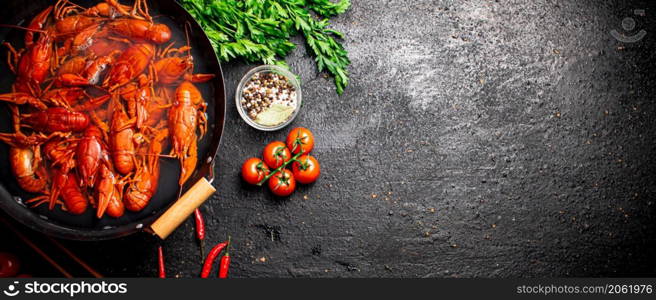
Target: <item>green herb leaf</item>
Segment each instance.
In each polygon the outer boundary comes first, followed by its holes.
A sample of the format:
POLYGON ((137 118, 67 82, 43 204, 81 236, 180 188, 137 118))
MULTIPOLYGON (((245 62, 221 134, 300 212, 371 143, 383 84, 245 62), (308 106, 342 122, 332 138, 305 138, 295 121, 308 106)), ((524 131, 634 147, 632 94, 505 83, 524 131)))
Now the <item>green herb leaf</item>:
POLYGON ((309 0, 309 8, 314 11, 318 14, 324 17, 330 17, 338 15, 343 13, 351 6, 350 0, 342 0, 336 3, 333 3, 329 0, 309 0))

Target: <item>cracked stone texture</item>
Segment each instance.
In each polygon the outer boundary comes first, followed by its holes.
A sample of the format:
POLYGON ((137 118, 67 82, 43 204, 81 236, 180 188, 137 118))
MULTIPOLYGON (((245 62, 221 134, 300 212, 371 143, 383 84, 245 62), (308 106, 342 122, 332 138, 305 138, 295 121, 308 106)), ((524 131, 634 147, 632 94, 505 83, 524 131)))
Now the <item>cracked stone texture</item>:
MULTIPOLYGON (((241 63, 224 64, 229 102, 226 126, 217 166, 217 193, 203 206, 208 228, 207 248, 230 235, 233 239, 231 277, 479 277, 656 276, 656 205, 654 201, 656 113, 653 66, 656 35, 653 3, 616 1, 447 1, 355 0, 350 10, 332 21, 333 27, 346 34, 345 45, 353 62, 349 69, 351 81, 343 96, 337 97, 330 78, 316 72, 312 59, 301 47, 288 58, 292 70, 301 76, 305 105, 292 126, 310 127, 318 140, 314 153, 322 165, 322 178, 311 186, 302 186, 289 199, 277 199, 265 190, 246 186, 239 178, 240 163, 250 156, 258 156, 267 142, 284 139, 289 128, 274 133, 257 132, 240 119, 233 101, 235 87, 241 76, 252 66, 241 63), (612 29, 622 31, 621 20, 631 16, 637 21, 634 32, 644 28, 649 34, 637 43, 620 43, 609 34, 612 29), (646 8, 646 16, 633 15, 633 8, 646 8)), ((117 240, 91 243, 66 242, 71 248, 109 276, 156 276, 156 244, 145 233, 117 240)), ((169 275, 196 277, 201 267, 191 219, 164 242, 169 275)))

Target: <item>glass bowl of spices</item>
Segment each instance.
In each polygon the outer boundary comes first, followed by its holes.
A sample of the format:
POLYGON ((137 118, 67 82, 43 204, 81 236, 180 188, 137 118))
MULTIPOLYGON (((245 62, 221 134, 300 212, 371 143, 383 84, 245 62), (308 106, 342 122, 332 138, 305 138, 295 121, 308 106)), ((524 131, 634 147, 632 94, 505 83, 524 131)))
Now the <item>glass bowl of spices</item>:
POLYGON ((273 65, 263 65, 253 69, 246 73, 239 83, 235 96, 236 103, 239 113, 246 123, 257 129, 267 131, 272 131, 280 129, 292 122, 297 115, 300 109, 302 99, 300 85, 295 75, 286 69, 273 65))

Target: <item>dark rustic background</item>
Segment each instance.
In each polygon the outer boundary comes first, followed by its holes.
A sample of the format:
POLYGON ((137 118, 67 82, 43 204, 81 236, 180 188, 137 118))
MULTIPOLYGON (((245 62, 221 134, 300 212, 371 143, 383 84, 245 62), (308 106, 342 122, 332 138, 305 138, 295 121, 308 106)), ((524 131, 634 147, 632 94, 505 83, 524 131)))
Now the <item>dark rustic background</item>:
MULTIPOLYGON (((288 60, 293 71, 302 77, 305 106, 292 126, 304 126, 314 131, 318 143, 314 154, 322 164, 323 176, 313 186, 304 186, 288 199, 277 199, 265 190, 244 186, 239 177, 240 163, 247 158, 258 155, 267 142, 284 139, 289 128, 273 133, 256 132, 240 119, 233 102, 235 85, 250 66, 240 63, 224 64, 229 102, 226 127, 217 167, 217 194, 203 206, 209 230, 207 247, 233 236, 231 277, 527 277, 560 276, 656 276, 656 234, 655 135, 655 10, 646 2, 604 1, 448 1, 354 0, 351 10, 333 20, 333 26, 346 34, 345 45, 352 59, 350 84, 343 96, 336 96, 331 79, 317 73, 311 57, 300 47, 288 60), (610 36, 613 29, 631 35, 644 28, 646 37, 635 43, 623 43, 610 36), (633 31, 623 30, 621 21, 630 16, 636 23, 633 31), (645 15, 634 14, 634 9, 645 9, 645 15)), ((103 243, 65 242, 107 276, 156 276, 156 245, 151 237, 142 234, 103 243)), ((191 219, 164 242, 169 275, 193 277, 199 274, 200 262, 191 219)), ((43 264, 31 264, 32 274, 56 275, 43 264)), ((6 232, 3 240, 14 240, 6 232)))

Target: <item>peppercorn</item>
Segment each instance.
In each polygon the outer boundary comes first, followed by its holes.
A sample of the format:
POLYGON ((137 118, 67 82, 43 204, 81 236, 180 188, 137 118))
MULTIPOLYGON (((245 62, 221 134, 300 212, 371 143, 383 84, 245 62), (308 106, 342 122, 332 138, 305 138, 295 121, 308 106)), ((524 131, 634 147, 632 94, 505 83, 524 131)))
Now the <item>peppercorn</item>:
POLYGON ((248 116, 255 121, 258 114, 265 111, 275 103, 279 103, 288 106, 295 106, 296 94, 294 86, 283 75, 271 73, 256 73, 248 80, 243 90, 240 103, 246 111, 248 116))

